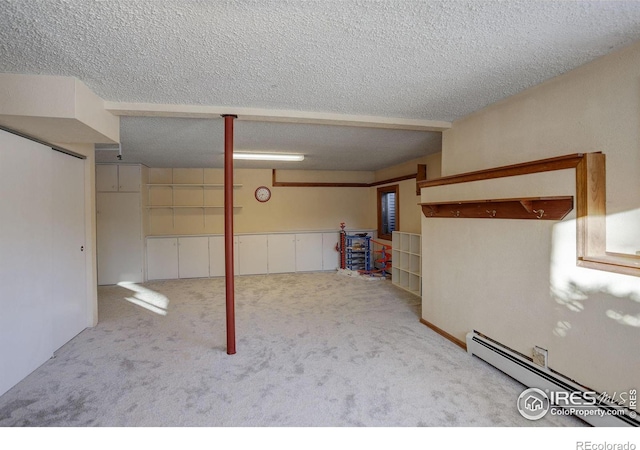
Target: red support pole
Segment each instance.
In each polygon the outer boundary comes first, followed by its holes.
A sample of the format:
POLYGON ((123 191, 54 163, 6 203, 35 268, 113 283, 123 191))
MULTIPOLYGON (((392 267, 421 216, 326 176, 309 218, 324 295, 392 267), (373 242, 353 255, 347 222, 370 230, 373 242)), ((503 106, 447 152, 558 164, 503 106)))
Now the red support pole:
POLYGON ((232 355, 236 353, 235 327, 235 302, 234 279, 234 249, 233 242, 234 238, 233 223, 233 131, 233 121, 238 116, 232 115, 223 115, 225 123, 224 178, 224 205, 225 227, 225 270, 226 292, 226 318, 227 340, 227 354, 232 355))

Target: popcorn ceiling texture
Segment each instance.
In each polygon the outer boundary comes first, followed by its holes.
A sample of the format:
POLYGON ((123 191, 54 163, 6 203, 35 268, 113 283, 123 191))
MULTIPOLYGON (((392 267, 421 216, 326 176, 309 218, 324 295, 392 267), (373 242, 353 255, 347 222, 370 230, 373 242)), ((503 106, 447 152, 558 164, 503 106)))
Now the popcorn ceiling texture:
POLYGON ((587 62, 640 38, 640 2, 558 1, 397 1, 332 0, 216 1, 118 0, 100 1, 58 0, 0 0, 0 72, 76 76, 105 100, 116 101, 251 107, 452 121, 499 100, 587 62))
POLYGON ((640 37, 640 3, 579 1, 564 2, 394 1, 292 1, 170 1, 166 0, 52 1, 3 0, 0 4, 0 71, 8 72, 66 75, 78 77, 104 99, 114 101, 217 105, 335 112, 450 121, 595 58, 640 37))

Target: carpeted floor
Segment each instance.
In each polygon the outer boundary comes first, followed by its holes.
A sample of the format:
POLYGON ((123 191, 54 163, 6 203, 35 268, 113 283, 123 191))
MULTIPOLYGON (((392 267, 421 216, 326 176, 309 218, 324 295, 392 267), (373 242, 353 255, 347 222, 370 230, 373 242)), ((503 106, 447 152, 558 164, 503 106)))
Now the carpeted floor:
POLYGON ((384 281, 369 281, 328 273, 237 277, 236 286, 237 355, 226 355, 224 279, 173 280, 128 287, 99 287, 100 322, 95 328, 87 329, 63 347, 50 360, 0 398, 0 426, 200 427, 377 426, 585 426, 578 418, 548 415, 535 423, 522 418, 516 408, 516 399, 525 387, 478 359, 474 358, 420 323, 420 299, 384 281))

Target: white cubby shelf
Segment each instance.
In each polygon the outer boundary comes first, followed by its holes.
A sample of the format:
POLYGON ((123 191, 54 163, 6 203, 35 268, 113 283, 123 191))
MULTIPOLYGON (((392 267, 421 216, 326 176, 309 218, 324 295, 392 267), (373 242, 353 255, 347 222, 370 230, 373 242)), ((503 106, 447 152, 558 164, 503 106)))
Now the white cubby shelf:
POLYGON ((420 234, 409 233, 394 231, 392 237, 392 283, 397 286, 410 292, 421 297, 421 238, 420 234))

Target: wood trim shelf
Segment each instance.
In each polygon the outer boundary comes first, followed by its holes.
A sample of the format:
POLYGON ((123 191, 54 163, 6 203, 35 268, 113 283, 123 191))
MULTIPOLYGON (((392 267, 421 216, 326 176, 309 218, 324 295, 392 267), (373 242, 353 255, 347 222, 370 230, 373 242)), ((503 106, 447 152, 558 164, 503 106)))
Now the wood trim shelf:
MULTIPOLYGON (((149 209, 170 209, 193 208, 210 208, 221 209, 225 207, 223 206, 218 206, 210 205, 212 206, 202 205, 181 205, 177 206, 167 205, 153 205, 151 206, 147 206, 144 208, 149 209)), ((242 208, 242 206, 236 206, 233 206, 233 208, 242 208)))
POLYGON ((475 218, 518 219, 557 220, 562 220, 573 208, 573 196, 564 196, 562 197, 539 197, 508 199, 428 203, 420 203, 424 216, 428 218, 438 217, 455 218, 475 218))
MULTIPOLYGON (((177 187, 175 186, 182 187, 220 187, 221 189, 225 185, 221 183, 209 184, 198 184, 176 183, 147 183, 146 186, 151 187, 177 187)), ((234 188, 239 188, 243 186, 242 184, 233 184, 234 188)))
POLYGON ((368 188, 410 179, 415 179, 418 174, 416 173, 370 183, 357 183, 335 182, 289 182, 277 181, 276 174, 276 169, 272 169, 272 186, 275 187, 364 187, 368 188))
MULTIPOLYGON (((576 202, 577 266, 634 276, 640 276, 640 255, 619 254, 606 251, 606 156, 600 152, 591 153, 578 153, 473 172, 460 174, 417 183, 420 188, 424 188, 542 172, 574 168, 576 183, 576 202)), ((480 200, 473 202, 455 202, 421 203, 425 217, 463 217, 462 204, 466 214, 471 217, 489 218, 493 216, 493 209, 488 207, 494 200, 480 200), (456 211, 461 211, 457 216, 456 211)), ((522 207, 529 212, 539 208, 539 203, 528 203, 528 199, 505 199, 497 201, 502 203, 515 201, 520 202, 522 206, 513 205, 509 207, 518 210, 522 207)), ((546 213, 552 209, 542 208, 546 211, 539 219, 559 220, 546 213)), ((562 197, 555 197, 554 203, 561 204, 562 197)), ((499 211, 496 209, 496 219, 499 211)), ((557 214, 561 215, 561 208, 557 214)))
POLYGON ((521 175, 549 171, 574 168, 581 162, 585 154, 581 153, 576 153, 562 156, 532 161, 523 163, 464 173, 420 182, 418 185, 421 188, 462 183, 497 178, 521 175))

